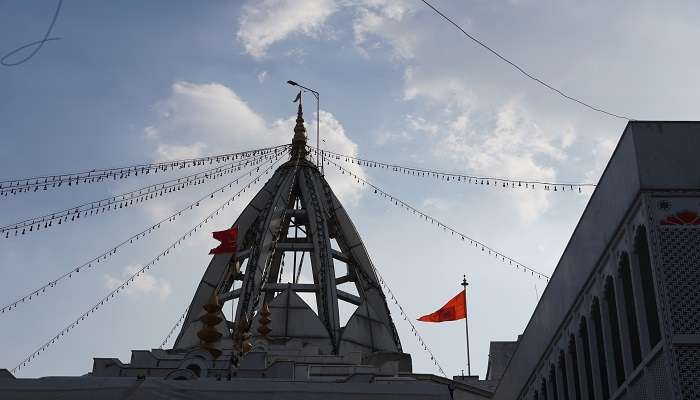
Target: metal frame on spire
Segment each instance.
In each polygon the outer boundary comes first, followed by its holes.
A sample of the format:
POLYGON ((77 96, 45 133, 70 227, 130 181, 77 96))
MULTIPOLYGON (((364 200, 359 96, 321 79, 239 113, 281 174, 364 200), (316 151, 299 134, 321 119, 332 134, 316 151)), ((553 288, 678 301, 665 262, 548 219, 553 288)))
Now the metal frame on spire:
POLYGON ((270 308, 269 337, 271 343, 284 343, 295 338, 316 346, 322 354, 336 354, 386 352, 401 352, 401 344, 372 263, 359 235, 345 210, 316 166, 307 160, 306 133, 303 122, 303 108, 299 104, 290 160, 280 167, 244 210, 233 225, 238 229, 237 252, 214 255, 195 294, 174 347, 178 349, 192 349, 202 346, 196 334, 201 328, 202 305, 215 294, 222 302, 237 301, 234 319, 223 324, 237 331, 222 338, 224 348, 237 348, 235 342, 242 326, 255 338, 259 323, 259 307, 266 303, 270 308), (312 283, 299 283, 297 278, 301 264, 292 268, 293 276, 290 282, 280 282, 285 253, 300 253, 311 263, 312 283), (339 308, 340 301, 357 307, 345 325, 341 324, 339 308), (315 294, 317 310, 313 310, 298 295, 303 292, 315 294), (353 284, 357 295, 343 289, 347 283, 353 284), (335 270, 344 263, 348 270, 339 276, 335 270), (300 238, 297 231, 302 227, 304 235, 300 238))

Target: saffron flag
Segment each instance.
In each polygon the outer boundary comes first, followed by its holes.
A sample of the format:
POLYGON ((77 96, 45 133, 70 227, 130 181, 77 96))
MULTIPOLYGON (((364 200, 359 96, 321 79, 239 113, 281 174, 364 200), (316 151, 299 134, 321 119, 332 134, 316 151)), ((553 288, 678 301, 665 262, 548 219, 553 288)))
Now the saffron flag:
POLYGON ((215 239, 221 242, 219 246, 210 250, 209 254, 231 253, 235 253, 237 248, 237 242, 238 228, 239 227, 235 226, 226 230, 213 232, 212 234, 215 239))
POLYGON ((422 316, 417 320, 425 322, 437 322, 452 321, 466 318, 467 314, 466 299, 465 291, 461 291, 444 305, 442 308, 430 314, 422 316))

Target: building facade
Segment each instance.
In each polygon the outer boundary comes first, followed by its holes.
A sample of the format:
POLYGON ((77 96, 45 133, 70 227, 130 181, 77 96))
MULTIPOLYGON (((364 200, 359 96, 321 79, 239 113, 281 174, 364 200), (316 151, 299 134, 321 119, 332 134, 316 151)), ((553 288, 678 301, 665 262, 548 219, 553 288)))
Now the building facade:
POLYGON ((700 157, 700 122, 630 122, 627 127, 550 281, 495 390, 494 399, 560 400, 655 399, 695 400, 700 398, 700 157))

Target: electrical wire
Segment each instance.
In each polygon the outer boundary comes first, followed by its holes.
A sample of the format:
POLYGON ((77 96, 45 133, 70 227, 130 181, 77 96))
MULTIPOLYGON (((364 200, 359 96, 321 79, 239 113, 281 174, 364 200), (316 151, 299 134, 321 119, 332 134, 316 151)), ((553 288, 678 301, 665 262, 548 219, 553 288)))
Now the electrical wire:
POLYGON ((441 365, 420 334, 413 323, 412 318, 408 316, 391 289, 388 285, 383 277, 379 272, 377 268, 372 265, 372 267, 377 275, 382 286, 389 294, 394 303, 398 308, 403 318, 409 325, 412 332, 421 346, 430 356, 431 360, 443 376, 448 377, 441 365))
POLYGON ((177 328, 181 325, 185 318, 189 310, 189 306, 187 306, 184 311, 180 316, 179 318, 170 330, 169 332, 159 346, 160 349, 163 349, 170 339, 174 333, 177 328))
POLYGON ((128 178, 132 176, 145 175, 153 173, 172 171, 176 168, 181 169, 216 163, 222 163, 237 159, 266 153, 290 146, 289 144, 274 146, 246 151, 193 158, 166 161, 154 163, 146 163, 120 167, 93 169, 89 171, 75 172, 60 174, 38 176, 0 181, 0 195, 15 194, 25 192, 43 190, 60 187, 65 183, 69 186, 98 182, 111 178, 115 180, 128 178))
POLYGON ((144 274, 162 258, 167 255, 178 246, 181 242, 185 240, 205 224, 206 224, 216 216, 246 189, 251 187, 252 184, 258 182, 262 175, 269 174, 270 170, 277 163, 275 162, 270 166, 250 181, 247 185, 210 213, 207 217, 185 233, 164 250, 161 252, 148 263, 134 273, 122 283, 97 302, 90 308, 37 349, 21 361, 10 371, 13 373, 20 370, 63 336, 68 333, 103 305, 128 286, 137 278, 144 274))
POLYGON ((70 216, 71 221, 79 220, 82 212, 83 218, 119 208, 126 208, 136 203, 150 200, 172 192, 199 185, 208 180, 214 180, 240 170, 242 166, 255 165, 263 162, 267 159, 277 156, 283 151, 275 150, 274 153, 268 153, 261 156, 255 156, 222 165, 191 175, 154 184, 117 195, 99 200, 88 202, 59 211, 44 215, 27 219, 0 227, 0 237, 9 238, 10 232, 14 231, 14 236, 22 235, 42 229, 47 229, 54 226, 53 222, 57 219, 57 225, 68 222, 70 216))
POLYGON ((633 120, 632 118, 607 111, 597 106, 592 105, 567 94, 548 83, 536 77, 486 44, 482 41, 467 32, 458 24, 449 17, 439 10, 426 0, 420 0, 436 13, 460 31, 471 40, 491 53, 517 70, 523 75, 561 96, 569 100, 577 103, 597 112, 613 117, 626 120, 633 120))
POLYGON ((359 183, 365 184, 374 189, 375 193, 388 199, 396 205, 398 205, 425 220, 435 224, 444 231, 449 231, 453 237, 461 238, 461 242, 467 242, 477 248, 481 248, 482 252, 487 252, 503 262, 507 262, 516 269, 521 268, 525 272, 530 272, 532 276, 537 276, 538 278, 544 278, 548 281, 550 277, 547 275, 527 266, 511 257, 507 256, 484 243, 470 237, 445 224, 437 219, 414 207, 383 190, 365 179, 360 177, 336 163, 326 158, 323 159, 328 163, 334 165, 344 174, 347 174, 355 179, 359 183))
MULTIPOLYGON (((448 182, 458 182, 489 185, 495 187, 512 188, 516 188, 534 189, 539 186, 547 191, 575 191, 582 192, 581 188, 588 187, 594 188, 597 185, 592 183, 568 182, 556 182, 531 179, 519 179, 499 177, 471 175, 462 173, 450 172, 419 168, 354 157, 326 150, 320 150, 325 155, 329 154, 335 159, 362 166, 376 168, 390 169, 394 172, 423 177, 427 176, 445 180, 448 182)), ((317 148, 311 148, 311 151, 318 152, 317 148)))
MULTIPOLYGON (((63 274, 38 288, 7 304, 0 308, 0 315, 17 308, 20 304, 27 303, 40 295, 45 294, 47 289, 53 288, 60 282, 66 279, 70 279, 73 275, 81 272, 81 270, 93 268, 99 263, 116 254, 117 250, 134 242, 142 238, 160 228, 162 223, 173 222, 185 212, 199 206, 201 201, 213 198, 216 193, 223 192, 229 189, 242 178, 247 175, 252 176, 253 172, 251 169, 230 182, 218 188, 186 206, 135 234, 131 236, 97 256, 63 274)), ((263 172, 269 171, 278 162, 279 157, 271 161, 271 165, 263 172)), ((233 196, 238 196, 240 192, 233 196)), ((246 187, 241 190, 244 192, 246 187)))

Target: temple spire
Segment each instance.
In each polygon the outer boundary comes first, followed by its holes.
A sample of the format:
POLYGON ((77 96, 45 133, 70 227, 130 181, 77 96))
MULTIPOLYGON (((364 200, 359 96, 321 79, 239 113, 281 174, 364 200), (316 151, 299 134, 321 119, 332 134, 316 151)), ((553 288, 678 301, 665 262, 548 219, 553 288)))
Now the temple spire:
POLYGON ((294 135, 292 141, 292 146, 291 153, 292 157, 296 159, 298 157, 305 158, 308 153, 306 147, 307 139, 306 130, 304 124, 301 93, 300 91, 295 100, 299 102, 296 121, 296 124, 294 128, 294 135))

